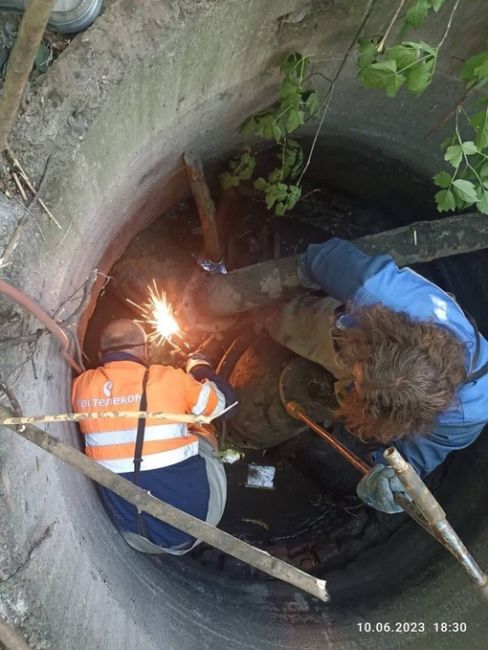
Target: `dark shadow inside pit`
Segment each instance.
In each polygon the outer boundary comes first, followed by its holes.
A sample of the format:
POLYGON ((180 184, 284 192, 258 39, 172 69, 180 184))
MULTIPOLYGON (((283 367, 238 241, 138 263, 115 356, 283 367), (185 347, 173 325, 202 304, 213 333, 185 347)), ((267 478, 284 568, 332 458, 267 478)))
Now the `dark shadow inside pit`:
MULTIPOLYGON (((251 379, 259 378, 256 396, 243 381, 240 398, 245 415, 227 429, 225 442, 242 453, 240 460, 226 465, 229 487, 227 507, 220 527, 308 571, 328 579, 335 604, 353 606, 368 597, 370 605, 395 592, 400 580, 403 590, 423 580, 428 566, 433 572, 443 551, 403 515, 388 516, 362 506, 354 494, 359 474, 309 431, 295 429, 289 440, 268 449, 255 443, 263 429, 276 423, 291 426, 271 411, 280 371, 292 355, 261 333, 254 315, 241 316, 231 330, 217 337, 189 330, 184 337, 192 349, 203 346, 230 379, 237 380, 236 368, 246 355, 253 357, 243 371, 252 366, 251 379), (251 464, 276 468, 272 489, 247 487, 251 464)), ((228 270, 303 251, 308 244, 337 236, 349 239, 403 225, 415 220, 439 218, 434 208, 430 181, 396 160, 386 160, 379 152, 358 150, 354 142, 329 140, 319 145, 303 189, 304 197, 287 217, 272 217, 255 194, 246 190, 237 199, 238 207, 221 226, 228 270)), ((154 279, 177 310, 182 288, 192 275, 201 246, 201 232, 194 205, 190 202, 176 206, 138 234, 110 272, 112 279, 101 295, 87 329, 84 348, 91 364, 96 364, 99 333, 104 324, 113 319, 140 315, 127 301, 143 304, 147 286, 154 279)), ((479 482, 488 461, 488 441, 483 434, 474 446, 451 457, 427 479, 429 484, 445 505, 452 522, 469 543, 480 521, 475 516, 463 517, 462 508, 454 507, 463 500, 463 491, 487 495, 486 482, 479 482), (478 468, 466 481, 463 477, 463 466, 468 463, 478 468)), ((474 315, 483 333, 488 328, 487 289, 483 282, 483 269, 488 257, 484 251, 419 265, 415 269, 445 289, 455 293, 464 307, 474 315)), ((273 598, 279 602, 282 587, 236 561, 203 544, 190 556, 176 560, 204 581, 231 581, 250 588, 258 579, 272 585, 273 598)), ((153 362, 183 364, 183 358, 167 346, 153 349, 153 362)), ((336 425, 333 431, 360 454, 362 447, 336 425)), ((165 568, 168 560, 157 560, 165 568)))

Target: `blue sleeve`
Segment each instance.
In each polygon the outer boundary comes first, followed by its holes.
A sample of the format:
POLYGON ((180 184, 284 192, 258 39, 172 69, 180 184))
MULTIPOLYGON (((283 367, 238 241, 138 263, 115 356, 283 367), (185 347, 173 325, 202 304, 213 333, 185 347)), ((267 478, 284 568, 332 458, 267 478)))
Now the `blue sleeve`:
MULTIPOLYGON (((216 373, 207 365, 202 364, 194 367, 190 372, 190 373, 196 380, 202 382, 205 378, 213 382, 224 396, 226 403, 226 407, 237 402, 238 402, 237 394, 229 382, 224 378, 216 373)), ((217 421, 230 419, 232 417, 236 414, 238 407, 237 405, 216 419, 217 421)))
POLYGON ((354 298, 357 293, 369 278, 378 273, 388 264, 392 262, 392 257, 385 255, 370 256, 364 253, 352 243, 338 238, 333 238, 322 244, 314 244, 310 245, 299 261, 299 274, 305 286, 312 286, 320 288, 332 297, 344 303, 354 298))
MULTIPOLYGON (((422 478, 427 475, 443 462, 449 453, 466 447, 474 442, 484 428, 484 424, 476 423, 475 424, 459 425, 455 426, 441 425, 425 436, 416 436, 393 442, 392 446, 396 447, 406 461, 410 463, 422 478)), ((386 447, 381 447, 374 450, 371 455, 374 464, 380 463, 387 464, 382 455, 386 447)))

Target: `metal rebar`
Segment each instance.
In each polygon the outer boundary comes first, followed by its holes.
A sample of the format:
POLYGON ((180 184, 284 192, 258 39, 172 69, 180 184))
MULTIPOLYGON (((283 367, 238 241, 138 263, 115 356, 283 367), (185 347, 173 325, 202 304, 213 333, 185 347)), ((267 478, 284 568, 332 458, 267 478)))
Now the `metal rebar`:
POLYGON ((411 465, 404 460, 396 448, 390 447, 384 453, 385 460, 391 466, 402 483, 407 493, 414 501, 422 515, 435 532, 438 538, 446 548, 460 563, 478 588, 483 599, 488 601, 488 577, 481 569, 457 534, 447 520, 445 512, 422 480, 411 465))

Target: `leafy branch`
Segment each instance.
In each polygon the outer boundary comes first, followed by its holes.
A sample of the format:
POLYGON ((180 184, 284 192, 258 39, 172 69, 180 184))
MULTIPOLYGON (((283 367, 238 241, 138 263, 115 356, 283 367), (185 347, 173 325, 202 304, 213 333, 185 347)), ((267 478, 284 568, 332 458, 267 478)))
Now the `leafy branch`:
MULTIPOLYGON (((295 52, 287 56, 280 65, 283 75, 283 79, 279 93, 279 100, 268 108, 249 117, 239 128, 241 135, 256 136, 262 139, 274 142, 278 150, 274 155, 278 165, 266 175, 255 179, 254 188, 263 192, 268 209, 274 209, 276 215, 282 215, 296 204, 301 195, 301 187, 297 180, 303 168, 304 158, 301 146, 289 136, 309 119, 316 116, 321 106, 316 91, 307 84, 310 78, 308 74, 310 59, 295 52)), ((251 180, 255 171, 257 160, 250 147, 246 147, 241 155, 230 160, 228 171, 224 172, 220 178, 223 189, 238 186, 241 182, 251 180)))
MULTIPOLYGON (((462 101, 445 117, 443 124, 451 115, 456 114, 454 135, 443 144, 444 158, 452 167, 453 171, 441 171, 433 177, 434 184, 441 189, 434 195, 439 212, 468 208, 474 204, 481 213, 488 214, 488 96, 480 102, 485 108, 470 117, 462 107, 462 101), (472 136, 466 140, 462 139, 459 121, 461 114, 465 119, 467 128, 472 130, 472 136)), ((399 4, 383 36, 358 41, 358 76, 365 87, 383 89, 389 97, 395 97, 402 86, 415 95, 421 95, 431 83, 436 66, 439 52, 449 33, 460 0, 454 1, 443 36, 435 48, 424 42, 404 41, 386 48, 386 41, 405 4, 403 0, 399 4)), ((488 81, 488 52, 475 55, 465 62, 460 75, 466 86, 465 98, 473 91, 482 88, 488 81)), ((446 0, 415 0, 406 11, 400 30, 400 38, 411 28, 417 29, 431 11, 438 12, 446 0)))
MULTIPOLYGON (((445 152, 444 158, 453 168, 454 172, 441 171, 433 177, 433 181, 440 189, 435 196, 437 208, 440 212, 466 208, 474 204, 481 213, 488 214, 488 95, 479 103, 485 108, 471 116, 460 105, 456 110, 455 130, 453 136, 443 143, 443 148, 445 152), (466 128, 470 128, 472 133, 472 139, 463 140, 460 129, 459 119, 461 115, 465 118, 466 128)), ((488 51, 474 56, 466 61, 461 72, 461 77, 464 81, 468 90, 481 88, 488 83, 488 51)))
MULTIPOLYGON (((431 83, 436 66, 439 51, 445 41, 460 0, 456 0, 450 14, 445 31, 438 45, 434 47, 424 42, 404 41, 391 47, 385 47, 386 41, 397 19, 404 4, 404 0, 399 5, 383 36, 374 38, 360 40, 358 46, 358 76, 366 88, 383 89, 389 97, 395 97, 402 85, 415 95, 420 96, 431 83)), ((406 13, 399 33, 402 37, 409 28, 417 29, 431 10, 438 12, 446 0, 415 0, 406 13)))

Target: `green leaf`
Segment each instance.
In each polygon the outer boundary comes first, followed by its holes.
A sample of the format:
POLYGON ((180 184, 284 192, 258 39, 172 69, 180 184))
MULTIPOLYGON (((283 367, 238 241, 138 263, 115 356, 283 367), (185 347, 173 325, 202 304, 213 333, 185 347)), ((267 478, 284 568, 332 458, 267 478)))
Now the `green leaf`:
POLYGON ((258 116, 254 118, 256 123, 255 134, 265 139, 271 140, 276 139, 277 141, 282 137, 282 133, 281 129, 276 120, 274 114, 266 114, 268 115, 258 116))
POLYGON ((251 177, 256 165, 256 160, 255 156, 251 154, 251 150, 247 147, 246 150, 238 157, 233 158, 229 163, 229 167, 233 174, 237 176, 242 180, 249 180, 251 177))
POLYGON ((256 190, 262 191, 266 191, 268 189, 269 183, 262 177, 256 178, 253 185, 256 190))
POLYGON ((374 61, 378 53, 377 48, 378 43, 380 39, 360 39, 358 42, 358 60, 359 76, 362 72, 363 68, 367 67, 371 63, 374 61))
POLYGON ((440 212, 445 212, 457 209, 456 208, 456 204, 453 193, 449 190, 441 190, 435 194, 435 199, 437 206, 437 210, 440 212))
POLYGON ((286 125, 288 133, 291 133, 304 124, 304 115, 303 111, 290 110, 287 117, 287 121, 286 125))
POLYGON ((457 168, 461 162, 463 158, 463 154, 462 149, 459 145, 453 145, 448 147, 444 156, 444 160, 450 163, 453 167, 457 168))
POLYGON ((295 206, 301 195, 301 187, 294 185, 288 185, 287 188, 287 192, 286 197, 282 200, 277 202, 275 206, 275 215, 282 216, 287 210, 291 209, 295 206))
POLYGON ((298 52, 294 52, 288 54, 284 57, 280 63, 280 68, 283 73, 288 76, 293 73, 296 67, 301 60, 303 56, 298 52))
POLYGON ((265 195, 265 200, 267 208, 270 210, 277 201, 282 201, 286 199, 287 193, 287 185, 283 183, 278 183, 274 184, 268 184, 265 195))
POLYGON ((299 90, 297 84, 293 82, 289 79, 285 78, 280 89, 280 97, 284 98, 290 95, 297 94, 299 90))
POLYGON ((479 171, 479 175, 483 183, 488 180, 488 161, 481 166, 481 167, 479 171))
POLYGON ((281 153, 277 154, 277 157, 281 162, 283 169, 283 178, 295 178, 301 171, 303 167, 304 157, 302 148, 295 140, 288 139, 281 153))
POLYGON ((300 186, 294 185, 289 185, 288 188, 287 209, 292 209, 297 203, 301 196, 302 190, 300 186))
POLYGON ((423 41, 418 41, 414 42, 408 41, 404 41, 402 44, 413 48, 418 50, 420 54, 426 55, 429 54, 433 56, 437 56, 438 47, 434 47, 423 41))
POLYGON ((443 188, 447 188, 451 186, 452 178, 450 174, 444 171, 442 171, 435 175, 433 178, 434 183, 439 187, 443 188))
POLYGON ((435 12, 438 12, 442 6, 444 4, 445 0, 430 0, 431 5, 435 12))
POLYGON ((239 132, 244 135, 252 135, 256 134, 257 124, 256 117, 251 116, 242 123, 239 128, 239 132))
POLYGON ((244 121, 239 128, 240 133, 244 135, 256 135, 269 140, 275 140, 279 141, 282 138, 283 134, 280 127, 275 118, 274 112, 271 109, 260 114, 251 117, 244 121))
POLYGON ((405 75, 398 74, 393 76, 392 76, 387 80, 385 85, 385 89, 387 96, 392 98, 395 97, 401 87, 406 79, 405 75))
POLYGON ((361 79, 365 87, 370 88, 385 88, 392 79, 398 76, 396 61, 387 61, 383 62, 378 62, 370 65, 362 72, 361 79))
POLYGON ((297 110, 301 107, 302 99, 302 95, 297 85, 295 88, 295 92, 289 94, 285 97, 282 98, 280 103, 275 112, 278 113, 282 113, 286 109, 290 108, 296 110, 297 110))
POLYGON ((464 141, 461 146, 464 153, 464 154, 469 155, 477 154, 478 152, 478 148, 473 141, 464 141))
POLYGON ((252 177, 256 164, 256 159, 254 155, 252 155, 250 148, 246 147, 242 153, 232 158, 229 163, 229 170, 220 175, 220 180, 223 190, 227 189, 231 187, 236 187, 243 181, 248 180, 252 177))
POLYGON ((432 60, 412 66, 406 73, 407 74, 406 87, 409 91, 418 96, 422 94, 430 84, 432 79, 434 59, 432 60))
POLYGON ((413 64, 419 57, 419 50, 409 45, 401 44, 387 49, 385 53, 386 60, 395 60, 397 64, 397 68, 400 72, 404 68, 413 64))
POLYGON ((478 195, 476 189, 474 185, 471 181, 461 179, 457 179, 453 181, 454 194, 459 196, 461 199, 467 203, 474 203, 478 200, 478 195))
POLYGON ((429 0, 414 0, 413 4, 408 10, 405 15, 404 24, 401 31, 406 31, 407 27, 412 27, 416 29, 420 26, 427 15, 429 10, 430 6, 429 0))
POLYGON ((480 212, 488 215, 488 191, 484 190, 482 190, 481 195, 481 197, 476 204, 477 207, 480 212))
POLYGON ((310 59, 301 55, 298 51, 290 54, 281 62, 280 67, 286 78, 291 79, 294 83, 299 84, 301 80, 305 77, 310 63, 310 59))
POLYGON ((469 88, 481 82, 488 80, 488 52, 484 52, 471 57, 467 60, 464 65, 461 72, 461 78, 466 81, 467 87, 469 88))
POLYGON ((320 107, 320 102, 317 94, 315 91, 311 91, 308 95, 305 102, 305 108, 308 113, 313 117, 317 114, 320 107))
POLYGON ((228 189, 232 187, 237 187, 240 183, 240 179, 228 172, 224 172, 219 176, 221 184, 223 190, 228 189))
POLYGON ((268 174, 268 181, 270 184, 274 184, 280 182, 284 179, 284 175, 281 169, 282 168, 277 168, 268 174))
POLYGON ((488 107, 483 111, 479 112, 475 114, 470 118, 470 122, 476 132, 476 145, 481 149, 488 147, 488 107))
POLYGON ((262 132, 259 134, 265 139, 273 140, 279 141, 283 135, 281 128, 278 123, 274 116, 270 116, 262 119, 261 121, 262 127, 262 132))
POLYGON ((42 42, 39 47, 34 61, 34 65, 37 70, 42 73, 45 73, 53 59, 53 54, 52 50, 49 46, 42 42))

